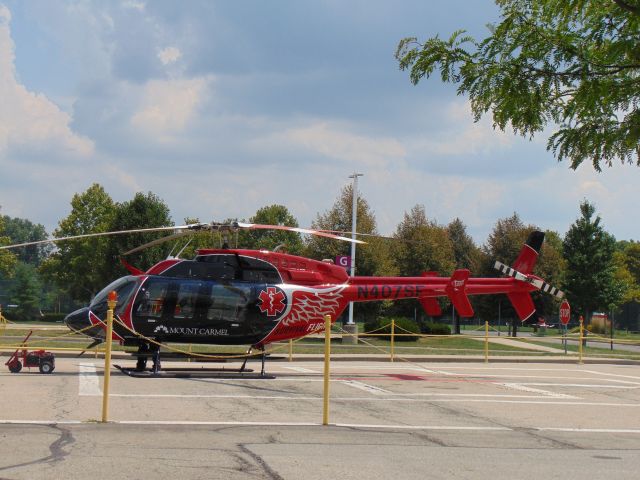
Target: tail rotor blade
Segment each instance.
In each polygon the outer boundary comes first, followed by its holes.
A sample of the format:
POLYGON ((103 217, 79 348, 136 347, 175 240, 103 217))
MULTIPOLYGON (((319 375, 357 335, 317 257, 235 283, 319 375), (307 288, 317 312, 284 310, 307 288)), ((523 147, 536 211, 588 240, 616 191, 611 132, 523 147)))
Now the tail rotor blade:
POLYGON ((494 268, 499 271, 518 280, 531 284, 539 290, 554 296, 560 299, 564 297, 564 292, 540 279, 530 276, 524 274, 498 261, 495 261, 494 268))

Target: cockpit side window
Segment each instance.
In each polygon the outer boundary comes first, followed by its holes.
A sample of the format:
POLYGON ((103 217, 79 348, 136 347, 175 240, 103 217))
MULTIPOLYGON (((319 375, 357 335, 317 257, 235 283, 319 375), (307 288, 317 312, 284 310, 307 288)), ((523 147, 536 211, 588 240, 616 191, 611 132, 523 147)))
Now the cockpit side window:
POLYGON ((95 296, 90 305, 91 310, 95 312, 99 311, 106 310, 107 306, 107 298, 110 291, 115 291, 117 295, 117 302, 115 310, 116 314, 119 314, 126 306, 129 302, 139 283, 138 279, 133 276, 127 276, 116 280, 103 289, 95 296))
POLYGON ((136 315, 153 318, 160 318, 162 315, 164 303, 167 296, 168 287, 170 282, 166 279, 152 278, 143 284, 137 297, 133 310, 136 315))

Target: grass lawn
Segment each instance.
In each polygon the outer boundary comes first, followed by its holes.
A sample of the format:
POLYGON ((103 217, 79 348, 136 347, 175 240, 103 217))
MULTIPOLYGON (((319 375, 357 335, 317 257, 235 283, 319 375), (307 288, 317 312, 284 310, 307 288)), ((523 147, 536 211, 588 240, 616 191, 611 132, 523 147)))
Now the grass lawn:
MULTIPOLYGON (((15 349, 30 330, 35 330, 29 341, 29 349, 44 348, 48 349, 63 348, 82 350, 92 342, 87 337, 69 332, 59 324, 43 325, 26 325, 15 328, 0 330, 0 348, 6 352, 15 349)), ((414 341, 400 341, 396 338, 394 348, 396 355, 482 355, 484 351, 484 342, 466 335, 422 337, 414 341)), ((332 352, 336 354, 390 354, 391 341, 377 337, 361 335, 357 345, 344 345, 339 337, 332 339, 332 352)), ((198 345, 172 344, 164 350, 172 351, 201 353, 207 355, 223 354, 243 355, 247 350, 247 346, 198 345)), ((593 339, 588 339, 588 346, 584 351, 585 355, 618 357, 640 359, 640 353, 622 351, 623 345, 618 345, 616 351, 611 352, 606 343, 596 347, 593 339)), ((320 336, 310 336, 293 342, 293 354, 323 354, 324 338, 320 336)), ((529 355, 544 356, 549 354, 509 345, 489 343, 489 355, 529 355)), ((272 344, 268 350, 275 355, 287 355, 289 351, 289 342, 272 344)), ((543 337, 527 337, 521 340, 554 348, 559 350, 563 348, 559 343, 545 342, 543 337)), ((115 341, 112 348, 116 351, 135 351, 134 347, 124 348, 115 341)), ((640 336, 620 335, 615 338, 629 341, 640 340, 640 336)), ((575 342, 568 345, 568 350, 576 352, 578 348, 575 342)), ((477 336, 482 338, 483 332, 478 331, 477 336)), ((97 347, 102 351, 104 344, 97 347)), ((93 354, 95 348, 86 354, 93 354)), ((557 336, 549 332, 551 336, 557 336)))

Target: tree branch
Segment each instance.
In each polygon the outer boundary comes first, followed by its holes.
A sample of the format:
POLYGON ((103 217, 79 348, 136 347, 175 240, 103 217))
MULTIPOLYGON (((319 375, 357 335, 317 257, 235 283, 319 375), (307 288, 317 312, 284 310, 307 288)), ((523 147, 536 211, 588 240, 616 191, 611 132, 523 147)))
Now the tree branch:
POLYGON ((640 15, 640 8, 629 4, 622 0, 613 0, 614 3, 624 10, 631 13, 636 15, 640 15))

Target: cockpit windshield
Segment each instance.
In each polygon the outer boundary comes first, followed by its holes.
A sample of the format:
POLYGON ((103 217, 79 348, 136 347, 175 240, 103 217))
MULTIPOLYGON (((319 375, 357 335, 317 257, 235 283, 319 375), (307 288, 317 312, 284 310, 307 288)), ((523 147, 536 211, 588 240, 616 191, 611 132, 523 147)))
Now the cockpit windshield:
POLYGON ((118 312, 122 307, 127 305, 132 295, 135 291, 138 285, 138 278, 134 276, 127 276, 118 279, 108 285, 97 294, 91 302, 89 307, 94 312, 103 308, 106 309, 107 303, 107 296, 110 291, 115 291, 117 294, 117 299, 116 312, 118 312))

